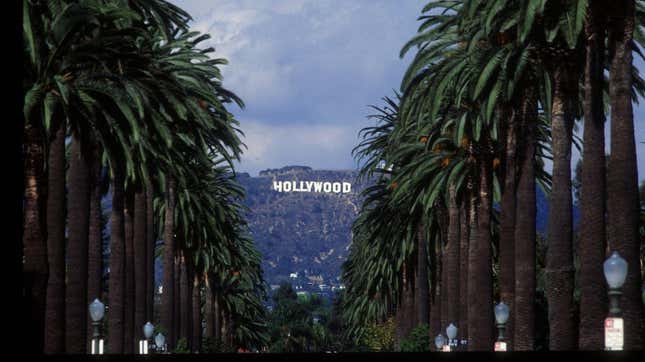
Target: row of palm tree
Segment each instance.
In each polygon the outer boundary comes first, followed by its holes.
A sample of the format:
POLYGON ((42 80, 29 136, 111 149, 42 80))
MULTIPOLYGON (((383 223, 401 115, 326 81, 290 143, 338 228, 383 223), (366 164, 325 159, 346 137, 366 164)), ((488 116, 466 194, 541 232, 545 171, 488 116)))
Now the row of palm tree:
POLYGON ((257 347, 266 341, 260 257, 249 236, 242 205, 243 191, 236 181, 232 163, 242 154, 241 130, 226 106, 233 102, 243 107, 241 99, 223 87, 220 68, 227 60, 211 58, 214 49, 198 46, 210 36, 188 31, 190 15, 164 0, 36 0, 23 2, 24 67, 24 156, 25 186, 24 209, 24 287, 31 318, 30 337, 37 350, 49 353, 85 353, 92 333, 87 305, 96 298, 107 299, 107 352, 131 354, 142 335, 141 326, 158 316, 171 348, 183 337, 192 351, 200 351, 202 337, 212 337, 229 346, 257 347), (109 194, 111 198, 108 265, 103 265, 102 199, 109 194), (162 254, 163 278, 160 310, 154 313, 154 265, 157 254, 162 254), (107 284, 103 280, 103 269, 108 269, 107 284))
POLYGON ((625 1, 494 0, 496 1, 432 1, 424 7, 418 34, 403 47, 401 57, 416 47, 416 54, 402 81, 401 94, 376 108, 376 125, 362 129, 363 140, 354 150, 364 176, 375 180, 375 185, 365 190, 365 201, 353 229, 353 245, 342 275, 348 285, 345 312, 350 327, 347 337, 360 338, 367 325, 395 316, 399 341, 419 324, 429 324, 433 337, 451 323, 459 325, 460 339, 468 339, 468 350, 491 350, 494 338, 493 301, 502 301, 512 308, 506 335, 512 350, 533 350, 536 343, 536 186, 550 196, 544 283, 548 306, 549 350, 600 349, 603 345, 603 320, 608 313, 602 264, 609 250, 616 250, 630 263, 622 301, 626 349, 643 349, 643 306, 640 295, 641 287, 638 186, 632 102, 643 93, 643 82, 632 62, 633 54, 641 55, 643 2, 625 1), (580 246, 576 255, 573 245, 571 151, 582 142, 580 246), (611 150, 605 184, 605 117, 609 113, 611 121, 611 150), (584 127, 582 141, 573 135, 577 119, 584 127), (574 294, 576 275, 580 293, 578 313, 574 294), (553 169, 549 174, 544 165, 550 160, 553 169))

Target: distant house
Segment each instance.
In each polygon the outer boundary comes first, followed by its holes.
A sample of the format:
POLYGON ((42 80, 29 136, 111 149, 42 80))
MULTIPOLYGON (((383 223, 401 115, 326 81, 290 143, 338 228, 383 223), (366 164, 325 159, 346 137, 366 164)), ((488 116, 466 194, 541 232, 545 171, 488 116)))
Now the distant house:
POLYGON ((320 290, 323 291, 329 290, 329 286, 326 284, 320 284, 319 287, 320 290))
POLYGON ((294 279, 298 278, 298 273, 296 272, 294 273, 290 273, 290 278, 294 279))
POLYGON ((318 284, 322 284, 324 281, 323 277, 319 275, 315 276, 309 276, 308 279, 309 279, 311 283, 318 284))

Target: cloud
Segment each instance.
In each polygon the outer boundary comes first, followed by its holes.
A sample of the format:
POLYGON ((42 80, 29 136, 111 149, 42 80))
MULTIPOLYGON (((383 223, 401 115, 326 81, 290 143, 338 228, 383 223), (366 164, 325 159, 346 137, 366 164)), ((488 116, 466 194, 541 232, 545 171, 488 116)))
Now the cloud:
POLYGON ((357 135, 355 127, 350 126, 322 124, 306 125, 296 123, 277 127, 268 125, 264 122, 252 120, 242 120, 245 136, 245 142, 248 148, 243 155, 240 170, 254 174, 261 170, 269 168, 276 168, 288 165, 301 165, 324 169, 348 169, 353 168, 353 161, 346 156, 351 154, 351 150, 357 142, 357 135))
POLYGON ((177 4, 194 15, 193 29, 212 34, 212 38, 206 45, 216 47, 217 56, 227 58, 231 63, 223 68, 224 85, 242 97, 248 107, 245 113, 248 117, 261 118, 268 122, 279 123, 297 119, 303 122, 336 122, 353 117, 362 117, 363 108, 399 86, 400 76, 407 64, 398 59, 399 47, 416 32, 416 18, 425 0, 394 2, 387 0, 276 0, 272 1, 238 0, 196 1, 174 0, 177 4), (337 110, 329 114, 330 107, 337 110), (344 99, 338 103, 339 94, 344 99))

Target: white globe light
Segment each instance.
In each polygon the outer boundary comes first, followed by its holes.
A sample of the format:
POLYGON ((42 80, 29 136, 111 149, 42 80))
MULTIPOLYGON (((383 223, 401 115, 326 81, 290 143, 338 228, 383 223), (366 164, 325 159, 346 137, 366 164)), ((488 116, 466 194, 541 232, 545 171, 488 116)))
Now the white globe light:
POLYGON ((150 339, 152 337, 154 330, 154 326, 149 322, 147 322, 144 326, 143 328, 143 332, 146 339, 150 339))
POLYGON ((626 261, 621 257, 617 251, 614 251, 610 257, 604 262, 603 267, 604 273, 608 286, 613 289, 617 289, 622 287, 625 281, 627 275, 628 265, 626 261))
POLYGON ((448 338, 451 340, 455 339, 457 335, 458 329, 455 325, 451 323, 447 328, 446 331, 448 338))
POLYGON ((163 347, 165 343, 165 337, 162 333, 158 333, 155 337, 155 345, 158 347, 163 347))
POLYGON ((105 307, 103 303, 98 299, 95 299, 89 306, 89 311, 92 321, 97 322, 103 319, 105 312, 105 307))
POLYGON ((507 321, 509 317, 509 308, 505 303, 501 302, 499 304, 495 306, 494 310, 496 321, 499 324, 505 324, 507 321))
POLYGON ((444 339, 443 335, 440 334, 436 336, 434 342, 435 340, 435 346, 438 348, 436 349, 440 349, 443 347, 444 343, 444 339))

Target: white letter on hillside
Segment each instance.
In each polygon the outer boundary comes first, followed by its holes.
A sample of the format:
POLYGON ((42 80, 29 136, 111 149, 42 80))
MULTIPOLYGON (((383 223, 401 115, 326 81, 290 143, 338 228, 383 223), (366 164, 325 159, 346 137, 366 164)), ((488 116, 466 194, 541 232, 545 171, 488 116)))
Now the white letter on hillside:
POLYGON ((331 192, 332 186, 330 182, 324 182, 323 184, 323 188, 324 192, 328 193, 331 192))
POLYGON ((333 192, 336 193, 340 193, 341 191, 341 183, 335 182, 332 187, 333 188, 333 192))
POLYGON ((273 181, 273 189, 278 192, 282 192, 282 182, 280 181, 273 181))
POLYGON ((345 182, 343 182, 343 193, 350 193, 351 191, 351 183, 345 182))

